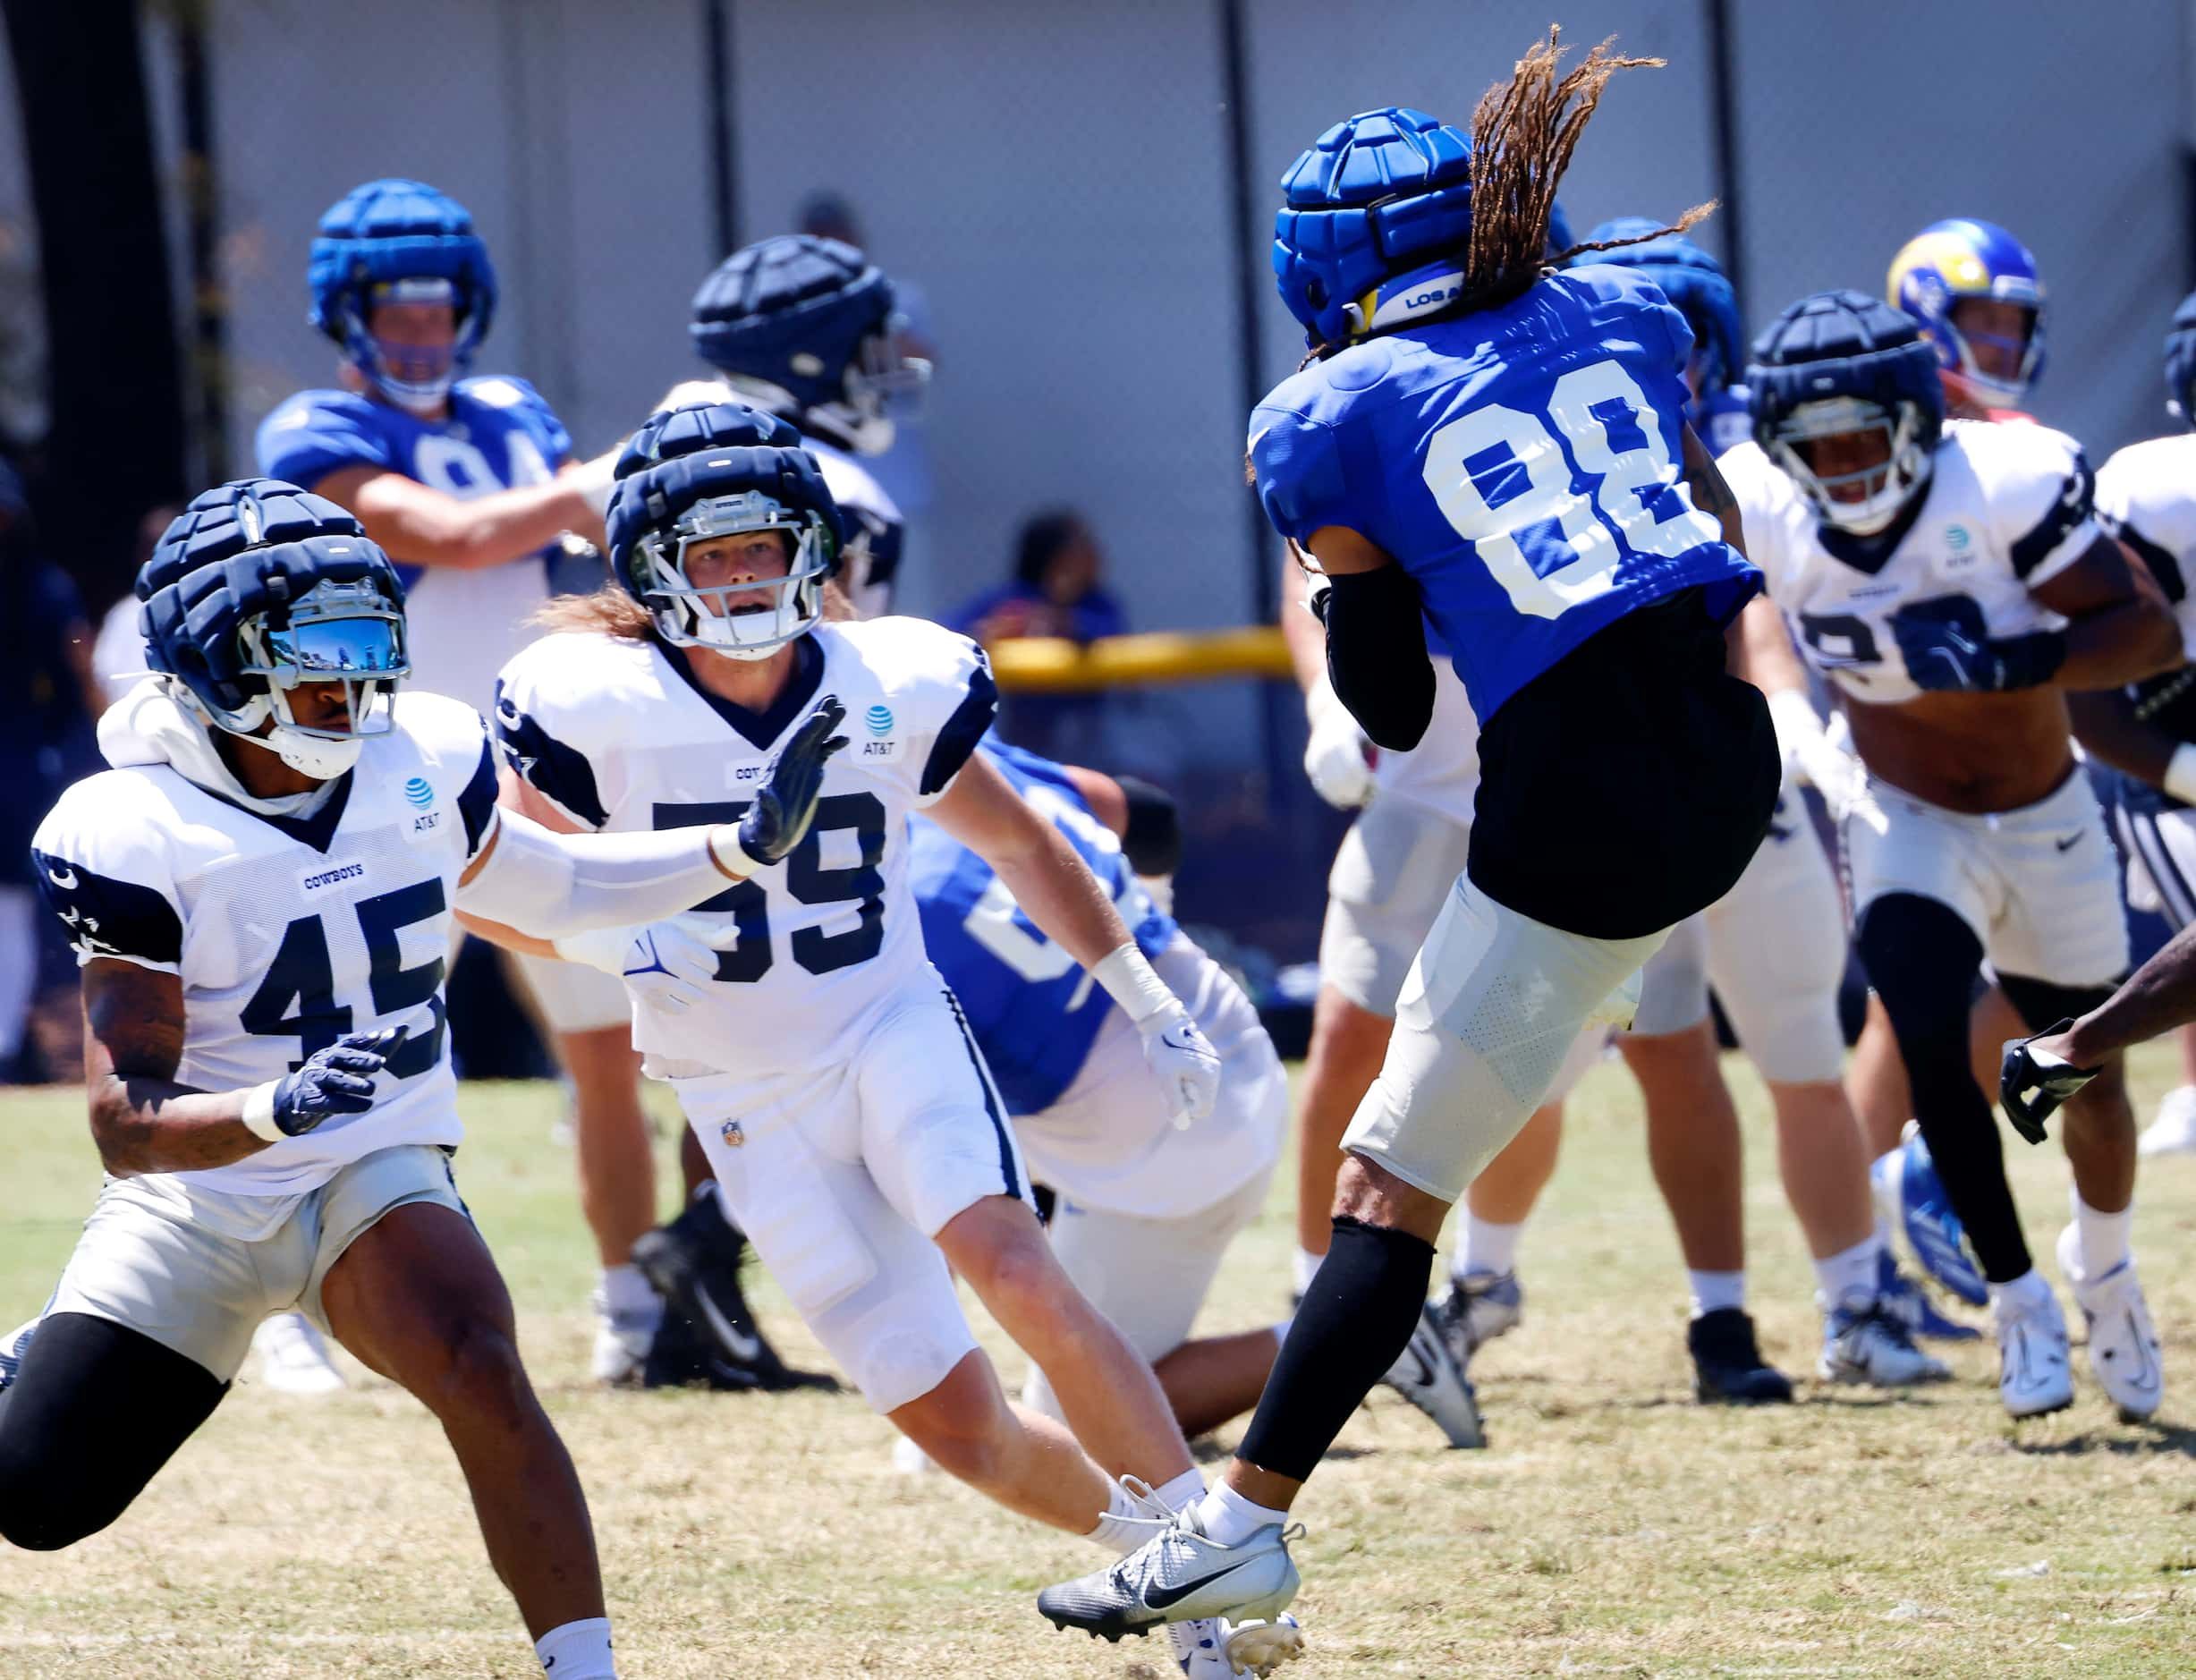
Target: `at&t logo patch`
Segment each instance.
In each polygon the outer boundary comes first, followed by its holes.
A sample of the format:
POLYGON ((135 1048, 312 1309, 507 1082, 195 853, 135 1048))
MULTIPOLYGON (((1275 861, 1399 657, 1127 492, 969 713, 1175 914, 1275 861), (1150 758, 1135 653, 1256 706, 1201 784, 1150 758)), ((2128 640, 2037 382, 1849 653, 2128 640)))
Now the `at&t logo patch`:
POLYGON ((431 785, 425 778, 416 776, 405 781, 403 790, 404 797, 414 807, 424 810, 434 802, 435 794, 431 785))
POLYGON ((894 715, 887 706, 878 703, 868 708, 865 717, 866 726, 872 735, 882 736, 890 733, 895 724, 894 715))

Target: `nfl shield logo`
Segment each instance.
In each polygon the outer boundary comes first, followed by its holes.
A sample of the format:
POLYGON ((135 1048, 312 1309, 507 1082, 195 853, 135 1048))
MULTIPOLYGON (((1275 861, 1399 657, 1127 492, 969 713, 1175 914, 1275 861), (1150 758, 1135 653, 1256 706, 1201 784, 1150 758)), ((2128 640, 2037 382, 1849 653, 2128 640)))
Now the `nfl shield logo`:
POLYGON ((722 1141, 729 1147, 737 1148, 742 1147, 745 1141, 742 1124, 736 1120, 727 1120, 721 1127, 722 1141))

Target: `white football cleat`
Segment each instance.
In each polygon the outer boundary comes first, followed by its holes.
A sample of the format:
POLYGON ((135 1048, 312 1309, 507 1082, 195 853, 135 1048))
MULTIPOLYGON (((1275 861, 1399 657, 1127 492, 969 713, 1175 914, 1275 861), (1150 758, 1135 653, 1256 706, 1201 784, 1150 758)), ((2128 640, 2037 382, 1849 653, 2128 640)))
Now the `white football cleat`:
POLYGON ((1222 1620, 1225 1656, 1234 1674, 1250 1673, 1262 1680, 1282 1663, 1303 1654, 1304 1640, 1298 1621, 1285 1612, 1271 1621, 1255 1620, 1235 1625, 1222 1620))
POLYGON ((2116 1406, 2123 1421, 2141 1421, 2155 1414, 2162 1398, 2163 1379, 2160 1340, 2148 1311, 2132 1255, 2100 1278, 2088 1281, 2081 1272, 2079 1227, 2070 1222, 2057 1240, 2057 1258, 2088 1323, 2087 1358, 2090 1371, 2116 1406))
POLYGON ((643 1379, 649 1352, 661 1322, 661 1306, 655 1311, 612 1309, 603 1290, 598 1286, 590 1299, 597 1322, 589 1369, 595 1381, 611 1387, 640 1386, 643 1379))
POLYGON ((2009 1288, 1993 1287, 1991 1310, 2001 1353, 2000 1395, 2008 1414, 2017 1419, 2049 1413, 2071 1405, 2073 1398, 2069 1336, 2056 1295, 2045 1285, 2028 1301, 2009 1288))
POLYGON ((1038 1597, 1039 1612, 1061 1629, 1075 1627, 1112 1642, 1124 1634, 1142 1634, 1165 1623, 1217 1618, 1276 1619, 1298 1591, 1299 1575, 1288 1551, 1288 1540, 1304 1532, 1301 1525, 1268 1524, 1233 1547, 1224 1546, 1204 1535, 1191 1505, 1158 1530, 1153 1539, 1107 1568, 1045 1589, 1038 1597))
POLYGON ((1474 1390, 1444 1335, 1444 1317, 1437 1302, 1429 1302, 1422 1307, 1419 1323, 1404 1350, 1381 1380, 1435 1421, 1454 1448, 1485 1448, 1487 1442, 1474 1390))
POLYGON ((343 1374, 334 1363, 318 1329, 300 1312, 276 1312, 264 1319, 255 1332, 251 1345, 260 1359, 260 1381, 273 1391, 297 1396, 319 1396, 341 1390, 347 1386, 343 1374))
POLYGON ((2168 1091, 2161 1100, 2156 1118, 2139 1136, 2138 1150, 2141 1156, 2196 1151, 2196 1086, 2182 1086, 2168 1091))
POLYGON ((1902 1387, 1949 1379, 1949 1367, 1918 1347, 1908 1328, 1872 1297, 1844 1300, 1824 1316, 1824 1340, 1818 1369, 1822 1380, 1885 1388, 1902 1387))

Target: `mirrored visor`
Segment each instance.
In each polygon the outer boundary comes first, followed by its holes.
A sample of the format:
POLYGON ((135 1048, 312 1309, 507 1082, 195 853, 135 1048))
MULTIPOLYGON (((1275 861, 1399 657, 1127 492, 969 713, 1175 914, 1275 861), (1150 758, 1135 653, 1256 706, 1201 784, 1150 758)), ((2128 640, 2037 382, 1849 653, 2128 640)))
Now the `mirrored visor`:
POLYGON ((390 617, 346 617, 305 621, 267 632, 267 649, 285 684, 346 677, 388 678, 403 675, 409 668, 399 623, 390 617))

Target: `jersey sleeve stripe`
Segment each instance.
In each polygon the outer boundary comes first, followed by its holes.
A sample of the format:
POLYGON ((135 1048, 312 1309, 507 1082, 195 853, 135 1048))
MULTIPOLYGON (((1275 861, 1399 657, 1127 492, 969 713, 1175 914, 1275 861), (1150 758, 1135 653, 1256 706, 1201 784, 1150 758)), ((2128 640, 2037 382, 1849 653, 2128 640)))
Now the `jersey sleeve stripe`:
POLYGON ((920 781, 919 796, 927 799, 942 791, 956 776, 994 722, 997 708, 997 691, 987 660, 979 651, 978 662, 971 674, 967 693, 938 732, 920 781))
POLYGON ((2085 458, 2077 454, 2074 471, 2067 476, 2059 496, 2035 527, 2011 545, 2010 557, 2016 577, 2027 581, 2038 571, 2061 569, 2047 564, 2062 557, 2061 551, 2085 523, 2093 523, 2094 475, 2085 458))
POLYGON ((551 735, 538 721, 516 708, 499 678, 497 684, 496 727, 504 755, 517 775, 549 800, 573 820, 599 830, 609 819, 600 798, 592 768, 583 754, 551 735))
POLYGON ((122 957, 148 966, 173 969, 181 963, 182 928, 177 910, 161 892, 149 887, 104 876, 64 858, 32 848, 39 893, 47 908, 62 921, 70 942, 81 958, 122 957))
POLYGON ((2168 602, 2176 606, 2185 598, 2187 591, 2185 579, 2176 557, 2169 551, 2145 536, 2130 522, 2105 518, 2102 522, 2108 531, 2126 545, 2142 560, 2159 585, 2168 602))
POLYGON ((494 741, 483 739, 480 759, 469 782, 458 796, 459 811, 466 834, 466 853, 470 861, 478 852, 494 811, 497 793, 497 762, 494 741))

